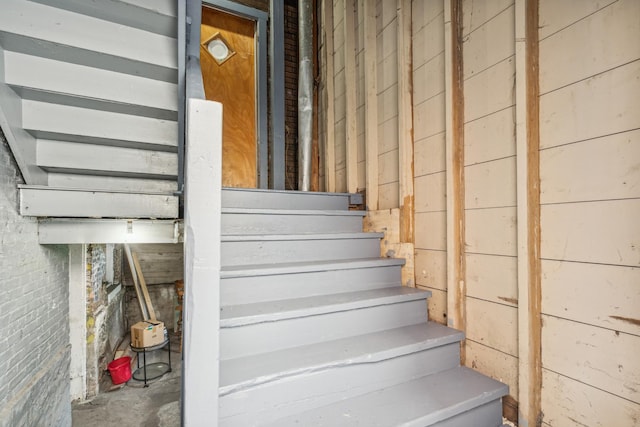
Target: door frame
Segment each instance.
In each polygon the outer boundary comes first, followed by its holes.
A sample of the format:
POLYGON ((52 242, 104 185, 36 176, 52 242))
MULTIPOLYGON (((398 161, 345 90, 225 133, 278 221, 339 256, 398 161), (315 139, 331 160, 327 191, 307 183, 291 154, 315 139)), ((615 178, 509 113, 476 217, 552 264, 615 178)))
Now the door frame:
POLYGON ((263 11, 233 2, 229 0, 203 0, 201 5, 206 6, 256 22, 256 68, 256 108, 257 112, 256 116, 257 122, 256 124, 257 148, 258 146, 257 177, 258 188, 268 188, 268 106, 267 83, 267 35, 268 13, 263 11))

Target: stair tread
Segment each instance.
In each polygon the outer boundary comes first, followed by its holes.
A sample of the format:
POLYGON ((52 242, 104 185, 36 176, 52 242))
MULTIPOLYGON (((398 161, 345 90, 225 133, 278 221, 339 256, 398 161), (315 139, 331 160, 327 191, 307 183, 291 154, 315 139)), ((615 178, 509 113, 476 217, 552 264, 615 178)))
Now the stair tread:
POLYGON ((271 425, 282 427, 289 426, 344 426, 357 425, 375 427, 399 426, 408 427, 429 426, 502 397, 508 393, 508 386, 465 367, 458 367, 449 370, 430 375, 360 396, 284 418, 277 421, 271 425))
POLYGON ((288 274, 334 270, 367 268, 391 266, 401 266, 405 264, 405 260, 400 258, 365 258, 361 259, 346 259, 322 261, 291 262, 287 263, 244 265, 223 267, 221 271, 221 278, 243 277, 254 276, 284 274, 288 274))
POLYGON ((295 318, 356 309, 361 308, 425 299, 432 294, 428 291, 405 287, 397 286, 395 287, 324 295, 300 298, 227 306, 221 307, 220 320, 220 326, 224 328, 295 318))
POLYGON ((295 375, 366 363, 372 363, 460 341, 464 336, 462 332, 431 322, 419 324, 319 343, 221 361, 220 395, 225 395, 233 392, 295 375))
POLYGON ((333 216, 359 216, 364 217, 367 213, 364 211, 334 210, 330 210, 312 209, 308 210, 300 209, 273 209, 255 208, 223 207, 221 210, 223 214, 232 214, 236 213, 243 214, 286 215, 300 215, 333 216))
POLYGON ((221 241, 279 241, 302 240, 321 240, 344 239, 348 240, 361 239, 379 239, 384 237, 384 233, 355 232, 357 233, 311 233, 289 234, 233 234, 225 235, 221 236, 221 241))

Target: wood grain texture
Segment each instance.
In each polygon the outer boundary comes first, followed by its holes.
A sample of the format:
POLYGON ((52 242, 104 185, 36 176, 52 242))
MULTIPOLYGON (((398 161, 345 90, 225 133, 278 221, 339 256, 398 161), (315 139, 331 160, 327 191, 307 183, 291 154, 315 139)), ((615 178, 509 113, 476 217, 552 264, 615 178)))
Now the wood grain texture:
POLYGON ((640 337, 640 268, 542 260, 542 312, 555 316, 616 331, 626 332, 640 337))
POLYGON ((344 53, 345 66, 344 70, 346 83, 345 90, 345 127, 346 179, 347 191, 353 193, 358 191, 357 184, 358 186, 357 163, 358 159, 357 152, 357 141, 356 90, 356 77, 355 44, 356 40, 355 29, 355 7, 354 0, 344 0, 344 53))
POLYGON ((541 93, 546 93, 550 91, 636 60, 640 55, 640 47, 637 42, 640 38, 640 2, 633 0, 620 0, 569 26, 540 43, 540 85, 541 93))
POLYGON ((205 42, 216 34, 220 34, 227 43, 229 48, 236 53, 222 64, 218 64, 202 45, 200 50, 201 62, 206 99, 223 103, 222 186, 254 188, 257 184, 256 94, 255 55, 255 22, 209 8, 202 7, 201 44, 205 42))
POLYGON ((513 156, 516 154, 515 133, 515 107, 509 107, 465 124, 465 165, 470 165, 491 160, 513 156))
POLYGON ((503 382, 509 386, 509 396, 518 396, 518 358, 472 340, 467 340, 467 357, 466 366, 474 369, 499 381, 503 382))
POLYGON ((467 295, 480 299, 513 306, 518 306, 517 273, 517 257, 512 257, 478 254, 466 254, 467 280, 467 295))
POLYGON ((324 119, 325 130, 324 147, 324 179, 326 192, 334 192, 336 188, 335 179, 335 119, 334 106, 335 100, 334 79, 335 75, 334 62, 334 43, 333 20, 333 1, 324 0, 322 8, 322 29, 324 37, 324 57, 325 61, 324 74, 324 98, 323 96, 325 114, 324 119))
POLYGON ((604 137, 592 139, 575 144, 565 145, 544 150, 540 153, 541 199, 542 204, 573 202, 594 201, 612 199, 640 198, 640 129, 604 137))
POLYGON ((637 96, 640 92, 640 59, 628 64, 578 82, 541 96, 540 101, 540 136, 541 148, 545 148, 577 142, 640 128, 640 103, 637 96))
POLYGON ((541 282, 541 241, 542 225, 540 203, 540 152, 541 142, 540 123, 539 50, 539 0, 526 0, 524 12, 525 38, 525 70, 519 70, 525 74, 525 97, 524 101, 526 126, 526 158, 527 166, 524 172, 526 177, 526 232, 526 242, 527 246, 525 251, 527 280, 518 285, 523 286, 522 293, 527 292, 526 311, 521 311, 522 315, 528 317, 525 326, 528 330, 522 338, 526 340, 525 353, 519 355, 525 359, 520 366, 521 370, 527 370, 526 383, 520 386, 526 388, 526 399, 520 399, 521 405, 527 408, 523 411, 528 424, 539 423, 543 413, 541 401, 542 379, 542 347, 541 282))
POLYGON ((517 311, 516 307, 491 302, 470 297, 466 298, 467 318, 474 320, 467 323, 467 338, 515 357, 518 356, 517 336, 518 332, 517 311))
POLYGON ((443 132, 421 140, 415 140, 414 151, 414 173, 416 178, 422 176, 432 173, 443 172, 445 171, 445 133, 443 132))
POLYGON ((544 368, 557 372, 638 404, 640 404, 640 359, 637 353, 640 343, 640 337, 607 329, 599 328, 572 321, 551 316, 544 315, 542 333, 542 360, 544 368))
MULTIPOLYGON (((464 64, 463 43, 462 0, 451 0, 445 4, 445 43, 446 101, 446 152, 447 160, 446 183, 447 194, 446 205, 446 236, 448 292, 447 299, 448 326, 467 332, 467 324, 465 250, 465 231, 466 227, 465 206, 464 149, 464 125, 466 113, 465 92, 463 77, 464 64)), ((461 348, 461 362, 465 363, 465 346, 463 341, 461 348)))
POLYGON ((417 288, 427 290, 432 292, 432 296, 427 300, 428 308, 428 316, 429 320, 445 325, 447 324, 447 292, 442 290, 429 287, 428 286, 418 285, 417 288))
POLYGON ((421 249, 416 249, 415 254, 415 266, 416 284, 420 286, 425 286, 446 291, 447 280, 446 252, 442 251, 421 249))
POLYGON ((363 228, 365 232, 380 232, 384 233, 384 237, 380 243, 380 252, 382 257, 399 258, 405 259, 405 264, 402 268, 402 272, 401 282, 403 286, 415 287, 415 275, 414 260, 415 254, 413 242, 405 242, 401 241, 402 229, 401 209, 395 208, 375 211, 368 211, 366 216, 363 221, 363 228))
POLYGON ((548 259, 587 262, 640 267, 640 227, 637 222, 640 217, 640 199, 608 201, 547 205, 543 205, 541 210, 543 230, 541 252, 543 259, 548 259))
POLYGON ((365 105, 365 114, 364 125, 366 137, 365 146, 366 170, 367 207, 372 210, 378 210, 378 146, 379 142, 377 114, 378 110, 376 44, 376 15, 375 4, 365 0, 363 6, 364 60, 363 65, 365 89, 364 97, 365 105))
POLYGON ((544 411, 544 425, 555 426, 581 427, 585 426, 596 427, 630 426, 637 427, 640 423, 640 405, 618 397, 605 391, 593 387, 578 380, 572 379, 544 368, 542 376, 543 385, 541 398, 544 411))
MULTIPOLYGON (((464 79, 468 78, 485 70, 505 59, 514 55, 514 25, 513 21, 514 11, 513 5, 510 5, 500 11, 495 16, 489 17, 490 21, 480 25, 471 33, 465 39, 465 60, 464 79)), ((475 21, 478 17, 474 15, 466 17, 471 21, 475 21)), ((471 27, 471 22, 464 22, 465 29, 471 27)), ((500 3, 498 2, 480 2, 486 5, 489 3, 500 3)))
POLYGON ((466 225, 465 232, 466 252, 470 253, 491 254, 495 255, 516 256, 517 248, 517 232, 516 207, 476 209, 466 210, 466 225))
POLYGON ((397 9, 398 49, 397 47, 398 61, 398 157, 399 169, 398 173, 399 189, 399 196, 398 205, 401 209, 401 242, 414 243, 414 151, 413 128, 413 106, 412 97, 413 89, 411 27, 411 0, 398 0, 397 9))
POLYGON ((465 167, 465 208, 470 209, 499 207, 516 206, 516 156, 490 161, 465 167))

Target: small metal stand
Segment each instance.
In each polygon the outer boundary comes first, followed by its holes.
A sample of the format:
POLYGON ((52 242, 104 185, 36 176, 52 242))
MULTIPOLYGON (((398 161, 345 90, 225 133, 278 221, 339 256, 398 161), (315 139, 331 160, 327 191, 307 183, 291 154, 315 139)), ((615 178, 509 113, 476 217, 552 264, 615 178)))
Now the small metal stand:
POLYGON ((139 381, 144 381, 144 387, 148 387, 148 381, 158 378, 167 373, 172 371, 171 364, 171 345, 169 337, 162 343, 153 346, 145 347, 135 347, 131 344, 131 349, 138 354, 136 371, 133 373, 132 378, 139 381), (146 353, 159 350, 166 346, 168 347, 168 363, 158 362, 147 365, 146 360, 146 353), (140 366, 140 353, 142 353, 143 361, 142 366, 140 366))

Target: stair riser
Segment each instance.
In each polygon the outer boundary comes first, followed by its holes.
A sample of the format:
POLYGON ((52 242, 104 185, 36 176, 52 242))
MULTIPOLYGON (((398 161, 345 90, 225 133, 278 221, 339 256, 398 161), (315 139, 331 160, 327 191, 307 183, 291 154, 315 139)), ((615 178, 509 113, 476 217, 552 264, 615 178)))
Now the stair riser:
POLYGON ((35 0, 36 2, 55 6, 60 8, 87 15, 103 20, 114 22, 120 25, 129 26, 147 31, 172 37, 176 37, 177 32, 176 7, 175 1, 165 0, 156 0, 153 5, 153 9, 145 7, 144 3, 132 1, 122 1, 94 2, 88 2, 81 0, 35 0))
MULTIPOLYGON (((501 399, 498 399, 460 414, 438 423, 429 425, 435 427, 459 427, 464 426, 487 427, 500 427, 503 425, 502 420, 502 406, 501 399)), ((427 427, 422 423, 418 423, 412 424, 406 424, 406 427, 427 427)))
POLYGON ((345 270, 337 270, 292 274, 283 274, 264 276, 256 276, 233 278, 226 278, 221 280, 221 297, 222 305, 234 305, 294 298, 298 298, 344 292, 351 292, 395 286, 399 284, 401 266, 388 266, 387 267, 365 268, 345 270))
POLYGON ((10 50, 28 53, 31 49, 30 40, 50 42, 52 46, 59 46, 77 51, 73 56, 81 61, 70 61, 92 66, 92 59, 109 56, 125 59, 131 69, 116 70, 122 72, 155 78, 160 77, 144 69, 135 69, 135 63, 140 63, 158 66, 174 73, 177 69, 176 38, 156 34, 56 8, 29 2, 23 2, 16 0, 3 0, 3 13, 0 17, 0 25, 6 33, 18 37, 11 37, 10 50), (95 38, 78 37, 78 34, 96 34, 95 38))
POLYGON ((295 240, 240 241, 222 241, 221 246, 221 263, 223 267, 253 264, 263 264, 283 262, 296 262, 344 259, 356 259, 376 257, 380 255, 379 238, 361 238, 358 239, 295 240))
POLYGON ((83 100, 100 100, 113 103, 113 111, 126 106, 139 106, 140 114, 145 115, 145 108, 159 109, 176 113, 177 109, 177 88, 176 84, 90 67, 7 51, 5 77, 6 83, 16 87, 29 88, 35 91, 42 91, 51 93, 48 102, 59 103, 65 103, 66 98, 58 100, 54 96, 64 94, 78 97, 78 101, 83 100), (96 81, 100 81, 101 85, 95 85, 96 81), (48 70, 42 74, 41 70, 48 70))
POLYGON ((159 151, 133 149, 118 147, 113 147, 60 141, 38 140, 37 145, 37 164, 45 170, 68 171, 90 175, 129 176, 153 176, 166 179, 175 179, 178 173, 178 154, 159 151))
POLYGON ((177 144, 177 122, 96 110, 24 100, 23 105, 23 128, 40 138, 78 142, 100 142, 112 145, 116 145, 115 141, 119 141, 121 145, 128 146, 132 148, 149 147, 163 147, 167 151, 174 151, 177 144))
POLYGON ((233 207, 238 208, 273 209, 286 209, 290 210, 294 209, 309 210, 317 209, 322 210, 347 210, 349 205, 349 200, 348 195, 335 195, 311 193, 295 193, 254 191, 223 189, 222 194, 222 208, 229 208, 233 207))
POLYGON ((252 425, 269 423, 298 412, 316 408, 382 388, 392 386, 414 378, 452 368, 458 365, 459 355, 459 342, 374 363, 367 363, 294 376, 289 378, 220 397, 220 425, 227 427, 252 425), (247 402, 251 402, 252 412, 247 412, 247 402))
POLYGON ((300 215, 223 213, 222 218, 222 234, 251 234, 306 233, 327 233, 362 232, 362 217, 350 215, 346 216, 332 215, 300 215))
POLYGON ((425 321, 428 317, 426 300, 417 300, 408 302, 378 306, 306 317, 302 317, 273 322, 267 322, 237 327, 225 328, 220 329, 220 359, 228 359, 325 341, 355 336, 363 334, 416 324, 425 321))

